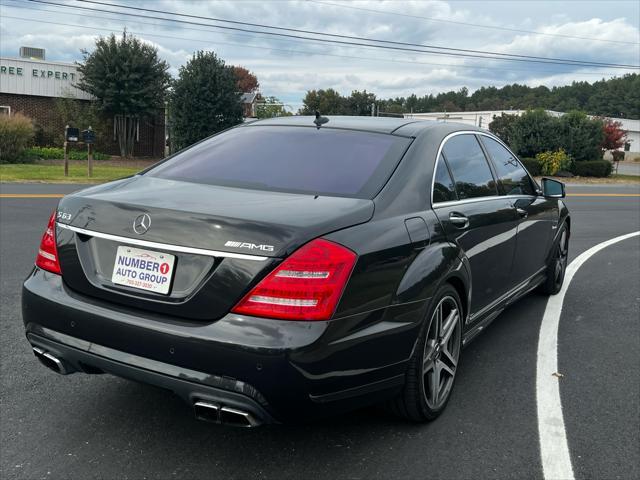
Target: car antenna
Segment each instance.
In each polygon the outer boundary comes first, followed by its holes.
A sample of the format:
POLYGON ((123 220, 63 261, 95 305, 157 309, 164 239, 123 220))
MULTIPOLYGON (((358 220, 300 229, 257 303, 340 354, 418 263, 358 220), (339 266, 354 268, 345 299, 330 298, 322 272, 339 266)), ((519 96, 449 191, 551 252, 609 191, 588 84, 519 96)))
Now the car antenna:
POLYGON ((314 123, 316 126, 319 130, 321 126, 326 123, 329 122, 329 118, 322 116, 318 110, 316 110, 315 113, 315 118, 314 123))

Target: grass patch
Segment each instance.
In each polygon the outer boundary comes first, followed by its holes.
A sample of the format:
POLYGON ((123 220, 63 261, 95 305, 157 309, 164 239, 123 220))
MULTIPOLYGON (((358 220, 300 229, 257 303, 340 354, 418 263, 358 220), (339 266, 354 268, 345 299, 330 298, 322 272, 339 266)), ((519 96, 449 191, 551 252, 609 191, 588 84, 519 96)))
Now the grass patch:
POLYGON ((68 178, 64 176, 64 170, 62 166, 54 165, 28 164, 0 164, 0 182, 31 182, 54 183, 101 183, 114 180, 137 173, 141 169, 133 167, 121 167, 94 165, 92 178, 87 177, 87 169, 86 165, 70 165, 68 178))
POLYGON ((609 177, 619 180, 622 180, 632 182, 640 182, 640 175, 636 175, 618 174, 613 174, 609 177))

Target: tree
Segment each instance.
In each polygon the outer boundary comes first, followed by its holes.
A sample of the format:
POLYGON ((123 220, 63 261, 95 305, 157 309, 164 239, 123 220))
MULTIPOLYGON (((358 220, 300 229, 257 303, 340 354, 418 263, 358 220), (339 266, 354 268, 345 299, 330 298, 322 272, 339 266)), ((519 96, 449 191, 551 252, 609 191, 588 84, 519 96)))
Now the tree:
POLYGON ((259 84, 257 76, 244 67, 238 66, 233 66, 233 71, 236 79, 237 91, 241 93, 252 93, 258 90, 259 84))
POLYGON ((346 108, 346 99, 333 89, 330 88, 325 90, 312 90, 308 91, 303 100, 303 106, 300 110, 299 113, 303 115, 313 115, 317 110, 323 115, 341 115, 345 114, 346 108))
POLYGON ((113 33, 108 37, 100 37, 96 42, 95 49, 91 52, 83 50, 83 62, 78 64, 78 70, 81 75, 78 87, 96 97, 99 110, 107 116, 114 119, 115 132, 118 140, 121 156, 128 157, 132 155, 134 143, 140 120, 144 117, 157 115, 164 103, 165 94, 170 82, 167 63, 159 59, 157 49, 130 35, 125 31, 119 39, 113 33))
POLYGON ((600 147, 603 151, 612 150, 616 150, 624 146, 627 140, 627 136, 628 132, 622 129, 622 123, 605 117, 602 121, 604 138, 600 147))
POLYGON ((519 156, 532 158, 537 154, 541 152, 558 150, 561 147, 565 147, 560 135, 560 131, 559 119, 550 115, 542 109, 526 111, 522 116, 518 117, 509 133, 510 137, 510 145, 519 156))
POLYGON ((270 118, 286 116, 290 116, 293 114, 286 110, 284 105, 279 99, 274 96, 270 96, 262 99, 257 102, 256 107, 256 115, 258 119, 270 118))
POLYGON ((349 97, 345 99, 346 113, 350 115, 362 116, 371 115, 372 105, 376 103, 376 95, 365 90, 361 92, 354 89, 349 97))
POLYGON ((197 51, 187 64, 180 68, 178 78, 174 81, 170 99, 170 114, 172 125, 172 139, 176 148, 181 149, 211 135, 243 122, 241 96, 237 89, 233 67, 226 66, 224 61, 211 52, 197 51))
POLYGON ((559 118, 559 133, 563 147, 570 156, 576 161, 601 159, 602 153, 600 147, 604 138, 603 125, 600 119, 589 118, 584 112, 576 111, 572 111, 559 118))
POLYGON ((495 116, 489 125, 489 130, 498 136, 507 144, 511 145, 514 139, 514 129, 519 117, 516 115, 511 115, 503 113, 499 116, 495 116))

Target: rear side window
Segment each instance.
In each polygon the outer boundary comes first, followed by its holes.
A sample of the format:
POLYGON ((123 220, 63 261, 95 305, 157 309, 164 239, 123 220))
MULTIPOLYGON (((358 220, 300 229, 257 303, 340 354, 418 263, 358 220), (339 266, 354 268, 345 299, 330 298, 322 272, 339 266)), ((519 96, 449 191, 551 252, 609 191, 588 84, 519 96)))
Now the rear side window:
POLYGON ((438 159, 434 180, 433 191, 433 203, 443 202, 457 200, 457 197, 455 191, 455 187, 444 158, 440 155, 438 159))
POLYGON ((497 195, 496 184, 486 158, 475 136, 470 134, 465 134, 452 137, 445 144, 443 151, 455 183, 456 192, 460 200, 471 198, 497 195))
POLYGON ((506 195, 535 195, 535 191, 532 184, 529 176, 517 159, 503 146, 495 140, 489 137, 483 137, 482 141, 485 145, 494 165, 499 180, 506 195))
POLYGON ((393 172, 410 142, 407 138, 368 132, 321 128, 270 126, 248 126, 233 129, 199 143, 149 171, 148 175, 161 178, 216 185, 273 191, 367 198, 375 196, 393 172))

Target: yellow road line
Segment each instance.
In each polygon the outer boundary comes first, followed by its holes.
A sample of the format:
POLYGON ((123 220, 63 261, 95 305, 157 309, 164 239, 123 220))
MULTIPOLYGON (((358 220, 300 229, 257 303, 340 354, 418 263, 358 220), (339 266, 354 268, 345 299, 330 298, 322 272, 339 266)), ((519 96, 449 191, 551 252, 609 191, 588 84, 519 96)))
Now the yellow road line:
POLYGON ((0 194, 0 198, 61 198, 65 195, 63 194, 0 194))

